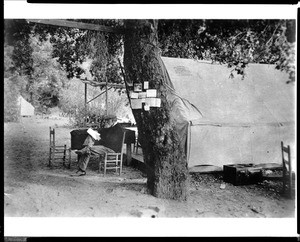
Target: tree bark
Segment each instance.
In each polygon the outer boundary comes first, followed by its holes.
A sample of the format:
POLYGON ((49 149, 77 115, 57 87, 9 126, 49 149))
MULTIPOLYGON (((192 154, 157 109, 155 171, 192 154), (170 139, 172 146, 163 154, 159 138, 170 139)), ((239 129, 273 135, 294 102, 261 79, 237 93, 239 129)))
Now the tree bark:
MULTIPOLYGON (((149 112, 142 109, 132 109, 137 125, 139 138, 143 151, 144 161, 147 167, 147 186, 150 193, 156 197, 179 200, 187 200, 188 192, 187 186, 188 182, 188 173, 186 156, 184 150, 179 141, 179 135, 175 128, 175 121, 171 115, 172 105, 168 98, 169 92, 162 66, 160 62, 157 34, 157 20, 126 20, 125 25, 127 30, 124 41, 124 64, 127 81, 134 83, 132 84, 148 81, 150 89, 156 89, 161 102, 161 107, 151 107, 149 112)), ((127 88, 128 93, 133 89, 127 88)))

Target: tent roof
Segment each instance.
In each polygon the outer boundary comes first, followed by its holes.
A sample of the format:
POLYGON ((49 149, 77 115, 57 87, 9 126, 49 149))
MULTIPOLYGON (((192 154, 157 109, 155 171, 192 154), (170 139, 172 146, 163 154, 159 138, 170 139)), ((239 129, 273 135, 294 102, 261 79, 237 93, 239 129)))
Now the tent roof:
POLYGON ((246 75, 243 80, 241 76, 234 73, 234 78, 230 78, 231 69, 224 65, 217 64, 189 59, 181 59, 175 58, 161 57, 166 67, 177 94, 181 97, 188 100, 200 110, 204 117, 193 122, 193 124, 209 124, 234 126, 253 125, 265 125, 263 124, 277 125, 281 123, 294 122, 295 118, 295 88, 293 83, 287 85, 288 76, 286 73, 275 69, 274 65, 258 64, 250 64, 246 69, 246 75))

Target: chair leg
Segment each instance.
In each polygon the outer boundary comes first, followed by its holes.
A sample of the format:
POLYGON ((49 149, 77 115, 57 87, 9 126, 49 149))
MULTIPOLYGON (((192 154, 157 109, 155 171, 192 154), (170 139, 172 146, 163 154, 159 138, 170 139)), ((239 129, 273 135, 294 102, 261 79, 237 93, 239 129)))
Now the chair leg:
POLYGON ((63 157, 63 161, 67 160, 66 159, 66 145, 64 145, 64 150, 63 157))
POLYGON ((289 194, 288 193, 289 198, 292 198, 292 174, 290 170, 289 177, 289 187, 288 192, 289 194))
POLYGON ((66 145, 64 145, 63 156, 62 158, 63 162, 63 166, 66 167, 65 160, 66 162, 66 145))
POLYGON ((283 179, 282 183, 283 181, 283 186, 282 191, 283 195, 285 195, 286 183, 286 172, 284 166, 283 169, 283 179))
POLYGON ((49 151, 49 162, 48 166, 50 167, 51 165, 52 153, 52 149, 50 146, 49 151))
POLYGON ((53 147, 52 154, 52 161, 55 161, 55 147, 53 147))
POLYGON ((102 165, 101 155, 99 155, 99 163, 98 172, 101 173, 102 165))
POLYGON ((71 166, 71 148, 69 148, 69 158, 68 167, 70 170, 71 166))
POLYGON ((119 167, 119 175, 121 175, 122 169, 122 162, 123 158, 122 155, 123 157, 122 152, 120 156, 119 167))

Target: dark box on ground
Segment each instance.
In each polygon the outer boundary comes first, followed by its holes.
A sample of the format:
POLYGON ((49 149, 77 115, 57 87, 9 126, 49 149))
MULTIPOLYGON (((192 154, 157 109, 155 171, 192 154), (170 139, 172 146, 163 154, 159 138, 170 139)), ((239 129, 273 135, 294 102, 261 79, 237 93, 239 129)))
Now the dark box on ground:
POLYGON ((223 178, 224 182, 232 183, 234 185, 243 185, 254 184, 262 181, 263 179, 262 170, 261 168, 257 168, 251 164, 232 164, 230 165, 224 165, 223 168, 223 178))

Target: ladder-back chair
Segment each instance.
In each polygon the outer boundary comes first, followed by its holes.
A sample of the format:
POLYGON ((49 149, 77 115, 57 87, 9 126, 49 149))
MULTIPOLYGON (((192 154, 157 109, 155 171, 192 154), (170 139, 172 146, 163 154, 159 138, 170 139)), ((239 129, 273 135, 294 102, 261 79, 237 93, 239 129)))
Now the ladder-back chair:
POLYGON ((123 162, 123 151, 125 136, 126 132, 124 130, 123 133, 121 140, 118 142, 122 142, 120 147, 122 147, 120 149, 113 153, 107 152, 104 155, 104 160, 102 155, 99 155, 99 172, 103 169, 105 176, 107 170, 114 170, 117 172, 119 169, 119 175, 121 175, 123 162))
POLYGON ((49 126, 50 132, 50 140, 49 157, 49 166, 52 166, 52 161, 53 163, 55 159, 62 159, 63 161, 63 165, 65 166, 66 157, 66 153, 67 149, 66 145, 57 145, 55 141, 55 129, 50 127, 49 126), (58 155, 60 156, 57 156, 58 155))
POLYGON ((282 191, 284 196, 287 188, 287 194, 286 194, 290 199, 292 196, 292 172, 291 161, 291 157, 290 146, 284 146, 283 142, 281 141, 282 162, 283 168, 283 175, 282 180, 283 184, 283 188, 282 191))

